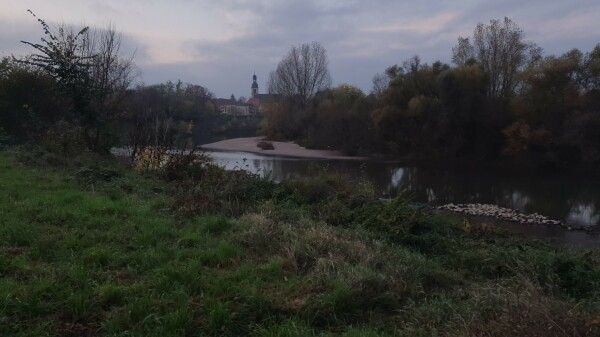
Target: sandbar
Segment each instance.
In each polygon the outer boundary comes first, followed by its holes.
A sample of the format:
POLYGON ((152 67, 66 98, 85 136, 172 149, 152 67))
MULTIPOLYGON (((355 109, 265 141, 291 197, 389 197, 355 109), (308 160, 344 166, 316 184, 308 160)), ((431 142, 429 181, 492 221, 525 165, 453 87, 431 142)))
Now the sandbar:
POLYGON ((301 158, 325 159, 340 160, 366 160, 366 157, 362 157, 346 156, 337 151, 307 149, 293 142, 288 142, 268 141, 274 145, 274 150, 264 150, 257 147, 257 143, 265 139, 263 137, 248 137, 244 138, 237 138, 225 140, 208 144, 200 145, 200 149, 211 151, 226 151, 245 152, 269 156, 275 156, 301 158))

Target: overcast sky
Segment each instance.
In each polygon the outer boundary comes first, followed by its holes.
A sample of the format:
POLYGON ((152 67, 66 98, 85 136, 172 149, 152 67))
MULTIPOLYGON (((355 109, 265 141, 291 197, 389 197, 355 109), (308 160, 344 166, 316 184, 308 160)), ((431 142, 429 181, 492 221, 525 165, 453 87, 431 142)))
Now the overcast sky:
POLYGON ((40 26, 26 10, 31 10, 49 23, 63 23, 104 27, 111 23, 122 33, 125 52, 135 52, 135 62, 142 72, 141 79, 146 85, 180 79, 184 82, 205 86, 219 97, 249 96, 252 74, 256 70, 261 94, 266 92, 266 78, 292 45, 319 40, 327 50, 334 84, 349 83, 369 92, 373 75, 414 55, 429 63, 438 60, 450 62, 452 47, 459 36, 470 36, 477 23, 485 23, 508 16, 524 30, 526 39, 535 42, 548 54, 560 54, 574 48, 589 51, 600 42, 600 0, 394 0, 213 0, 0 0, 0 56, 24 55, 33 51, 19 40, 37 42, 42 34, 40 26))

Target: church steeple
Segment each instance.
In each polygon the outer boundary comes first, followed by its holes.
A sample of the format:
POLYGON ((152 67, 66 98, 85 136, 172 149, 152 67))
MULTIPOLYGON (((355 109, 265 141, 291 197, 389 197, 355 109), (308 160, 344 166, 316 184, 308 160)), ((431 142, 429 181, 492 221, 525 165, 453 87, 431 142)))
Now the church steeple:
POLYGON ((256 98, 256 97, 258 94, 258 90, 257 77, 255 73, 254 72, 253 78, 253 82, 251 86, 251 92, 252 98, 256 98))

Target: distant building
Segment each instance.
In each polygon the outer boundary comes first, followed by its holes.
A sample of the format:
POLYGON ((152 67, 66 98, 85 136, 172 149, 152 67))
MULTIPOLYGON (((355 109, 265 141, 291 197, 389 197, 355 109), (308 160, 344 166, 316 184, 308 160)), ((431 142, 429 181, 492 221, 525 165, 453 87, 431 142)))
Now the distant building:
POLYGON ((213 100, 213 102, 218 109, 223 113, 229 115, 239 117, 248 117, 256 114, 257 109, 254 105, 247 103, 240 102, 236 101, 234 96, 232 95, 230 99, 225 99, 221 98, 213 100))
POLYGON ((254 72, 253 78, 253 82, 251 86, 251 97, 254 98, 258 95, 258 89, 259 87, 257 81, 257 77, 255 73, 254 72))
POLYGON ((257 81, 257 77, 255 73, 253 76, 253 82, 251 85, 251 97, 248 101, 248 103, 254 106, 260 114, 265 110, 276 105, 278 101, 279 95, 273 94, 259 94, 259 87, 257 81))
POLYGON ((253 81, 251 85, 251 98, 248 99, 246 103, 240 102, 236 100, 233 94, 232 94, 230 99, 220 98, 212 100, 213 102, 220 111, 225 114, 234 116, 245 117, 254 116, 277 105, 279 96, 274 94, 260 94, 256 73, 253 76, 253 81))

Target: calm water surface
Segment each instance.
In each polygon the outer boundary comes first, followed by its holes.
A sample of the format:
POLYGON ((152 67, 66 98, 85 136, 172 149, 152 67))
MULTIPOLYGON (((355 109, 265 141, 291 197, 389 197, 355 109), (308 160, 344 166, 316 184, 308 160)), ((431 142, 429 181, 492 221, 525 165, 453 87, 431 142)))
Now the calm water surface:
MULTIPOLYGON (((442 167, 422 167, 408 166, 396 163, 302 159, 265 156, 239 152, 207 152, 215 162, 229 169, 242 169, 261 174, 269 173, 275 180, 280 180, 295 174, 306 174, 318 168, 326 168, 332 172, 339 172, 370 180, 382 197, 394 196, 399 190, 407 189, 413 197, 413 201, 439 205, 449 203, 488 203, 519 210, 526 213, 538 213, 563 222, 571 226, 600 226, 600 177, 565 176, 561 174, 482 168, 454 169, 442 167)), ((594 237, 593 241, 600 243, 600 238, 581 233, 574 233, 589 237, 594 237)), ((558 236, 554 231, 543 229, 542 232, 558 236)), ((560 233, 567 232, 559 228, 560 233)), ((542 233, 542 237, 550 236, 542 233)))

